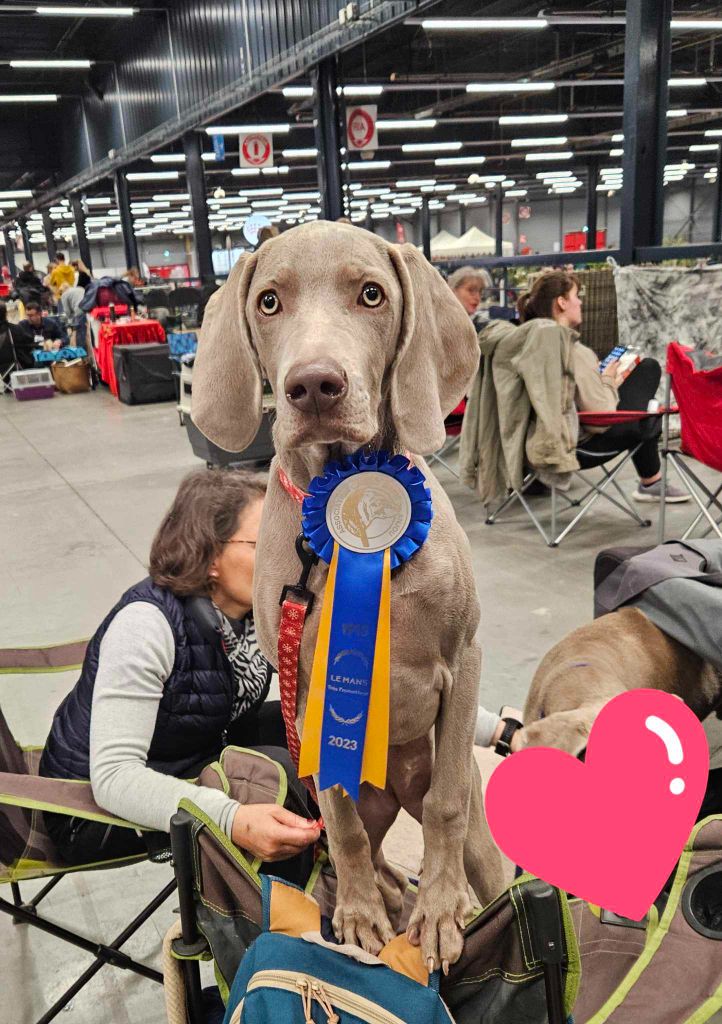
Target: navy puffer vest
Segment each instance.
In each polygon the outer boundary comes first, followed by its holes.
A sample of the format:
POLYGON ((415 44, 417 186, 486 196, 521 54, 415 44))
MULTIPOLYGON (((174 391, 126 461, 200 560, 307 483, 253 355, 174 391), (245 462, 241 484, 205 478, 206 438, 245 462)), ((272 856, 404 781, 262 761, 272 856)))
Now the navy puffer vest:
POLYGON ((154 604, 163 612, 173 632, 176 653, 172 672, 165 684, 147 760, 148 767, 169 775, 184 777, 202 761, 213 759, 222 748, 223 733, 229 723, 233 704, 233 685, 230 667, 214 629, 211 616, 206 621, 201 613, 211 608, 209 600, 201 598, 181 599, 147 578, 127 591, 105 619, 89 642, 79 680, 56 713, 41 760, 40 774, 48 777, 86 779, 90 778, 89 749, 91 708, 101 642, 116 614, 130 603, 140 601, 154 604))

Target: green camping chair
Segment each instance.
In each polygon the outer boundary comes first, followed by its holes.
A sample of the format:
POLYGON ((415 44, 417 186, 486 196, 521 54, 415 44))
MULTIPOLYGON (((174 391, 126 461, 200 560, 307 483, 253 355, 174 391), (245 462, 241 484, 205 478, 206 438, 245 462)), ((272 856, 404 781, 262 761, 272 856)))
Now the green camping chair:
MULTIPOLYGON (((42 811, 49 811, 97 821, 120 827, 138 829, 134 824, 108 814, 94 802, 89 781, 47 779, 38 775, 42 747, 22 747, 16 742, 0 709, 0 884, 10 884, 13 902, 0 897, 0 911, 10 916, 16 924, 29 924, 94 955, 95 960, 36 1023, 43 1024, 52 1020, 104 965, 108 964, 134 972, 157 983, 163 984, 162 974, 122 953, 121 947, 177 888, 174 878, 109 944, 90 939, 40 916, 36 908, 67 873, 124 866, 147 859, 150 853, 80 865, 69 865, 62 861, 44 827, 42 811), (24 901, 19 890, 22 881, 49 877, 47 884, 30 900, 24 901)), ((42 648, 19 648, 0 651, 0 673, 34 673, 68 671, 80 668, 87 641, 42 648)), ((161 861, 169 859, 169 845, 161 841, 150 859, 161 861)), ((162 838, 161 833, 152 833, 153 839, 162 838)))

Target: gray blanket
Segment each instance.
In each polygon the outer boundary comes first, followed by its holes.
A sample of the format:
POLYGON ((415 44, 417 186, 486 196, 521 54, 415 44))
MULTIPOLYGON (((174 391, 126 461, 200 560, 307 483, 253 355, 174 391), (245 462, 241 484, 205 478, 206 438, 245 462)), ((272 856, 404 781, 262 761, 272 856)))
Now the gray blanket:
POLYGON ((595 615, 600 615, 626 605, 635 606, 664 632, 722 670, 722 542, 718 539, 668 542, 623 563, 606 578, 595 593, 595 615))

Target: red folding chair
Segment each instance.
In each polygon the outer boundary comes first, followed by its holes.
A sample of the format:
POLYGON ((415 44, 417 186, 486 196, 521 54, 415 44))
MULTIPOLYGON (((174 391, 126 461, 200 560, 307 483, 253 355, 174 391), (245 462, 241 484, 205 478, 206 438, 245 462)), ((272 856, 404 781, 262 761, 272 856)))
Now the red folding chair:
MULTIPOLYGON (((580 467, 574 474, 589 488, 580 498, 571 498, 557 487, 551 486, 551 504, 549 530, 545 528, 527 500, 525 493, 534 482, 540 477, 532 471, 525 476, 521 488, 511 490, 502 503, 488 515, 485 521, 487 525, 493 525, 504 511, 516 501, 520 503, 548 546, 556 547, 587 514, 600 498, 604 498, 635 521, 639 527, 651 527, 651 520, 641 517, 618 483, 617 477, 641 446, 642 441, 632 450, 621 449, 610 439, 609 451, 586 451, 582 441, 575 450, 580 467), (559 515, 577 509, 571 520, 558 532, 557 520, 559 515), (599 468, 603 476, 598 482, 585 475, 590 470, 599 468), (559 499, 566 503, 566 507, 559 507, 559 499)), ((653 413, 635 410, 622 410, 607 412, 579 412, 580 426, 608 428, 617 424, 655 419, 660 420, 664 410, 660 409, 653 413)))
POLYGON ((689 463, 693 461, 722 474, 722 365, 705 369, 705 354, 676 342, 671 342, 667 347, 665 405, 669 405, 669 398, 672 390, 679 410, 681 429, 680 448, 669 449, 669 412, 664 417, 663 439, 662 488, 659 523, 659 541, 665 540, 665 499, 668 464, 672 466, 689 491, 699 510, 696 516, 680 539, 686 540, 703 520, 706 526, 705 535, 713 532, 722 540, 722 504, 719 497, 722 490, 722 483, 713 491, 703 483, 689 463))
POLYGON ((428 463, 438 462, 454 476, 458 479, 460 474, 445 460, 459 445, 463 419, 467 403, 465 397, 447 417, 444 422, 446 436, 446 440, 439 451, 431 455, 427 459, 428 463))

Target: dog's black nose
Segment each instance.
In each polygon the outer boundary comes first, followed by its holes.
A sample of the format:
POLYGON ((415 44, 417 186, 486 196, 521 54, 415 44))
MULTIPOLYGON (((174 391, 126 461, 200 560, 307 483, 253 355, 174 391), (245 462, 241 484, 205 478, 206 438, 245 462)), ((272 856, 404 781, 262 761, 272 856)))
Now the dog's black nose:
POLYGON ((347 392, 347 381, 345 373, 340 365, 332 359, 294 365, 287 375, 285 382, 285 393, 288 400, 293 406, 303 412, 314 412, 319 413, 329 411, 347 392))

